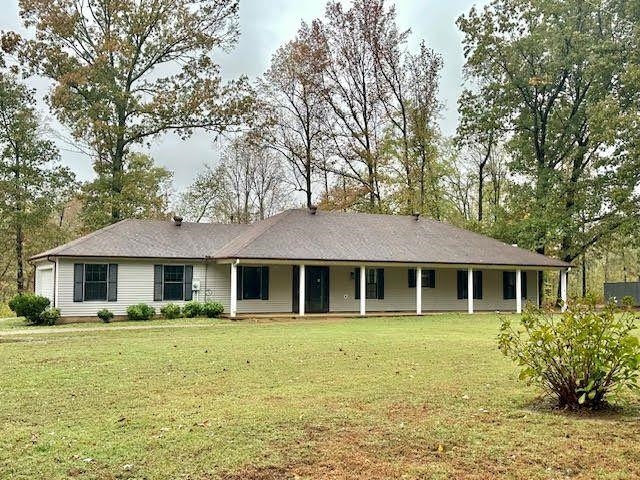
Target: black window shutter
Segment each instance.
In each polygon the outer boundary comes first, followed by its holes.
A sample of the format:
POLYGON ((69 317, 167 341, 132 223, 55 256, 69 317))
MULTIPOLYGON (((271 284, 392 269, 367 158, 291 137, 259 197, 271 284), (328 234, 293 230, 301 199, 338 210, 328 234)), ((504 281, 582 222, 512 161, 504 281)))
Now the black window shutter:
POLYGON ((242 300, 242 295, 243 273, 243 268, 240 264, 236 267, 237 269, 237 273, 236 292, 237 300, 242 300))
POLYGON ((261 269, 261 300, 268 300, 269 296, 269 267, 264 265, 261 269))
POLYGON ((468 285, 467 272, 460 269, 457 273, 457 299, 465 299, 468 297, 467 290, 468 285))
POLYGON ((510 284, 510 276, 511 272, 504 271, 503 274, 503 299, 507 300, 511 298, 510 295, 511 294, 510 289, 511 291, 510 284))
POLYGON ((154 301, 162 301, 163 297, 163 265, 154 265, 154 301))
POLYGON ((474 277, 474 281, 473 296, 474 299, 482 299, 483 297, 483 286, 482 282, 483 278, 482 271, 474 271, 473 273, 474 277))
POLYGON ((184 284, 184 300, 189 301, 193 299, 193 265, 185 265, 184 270, 184 274, 183 278, 184 284))
POLYGON ((527 297, 527 275, 526 271, 522 271, 521 274, 521 287, 522 293, 521 291, 522 298, 526 299, 527 297))
POLYGON ((384 299, 384 270, 383 268, 379 268, 378 270, 377 268, 377 298, 380 299, 384 299))
POLYGON ((84 299, 84 264, 78 263, 74 265, 74 287, 73 302, 82 302, 84 299))
POLYGON ((355 299, 360 299, 360 268, 356 268, 355 271, 354 277, 355 281, 355 299))
POLYGON ((118 264, 108 264, 108 296, 107 300, 111 302, 117 301, 117 293, 118 271, 118 264))
POLYGON ((414 268, 409 268, 408 271, 408 288, 416 288, 417 283, 416 282, 416 274, 417 270, 414 268))

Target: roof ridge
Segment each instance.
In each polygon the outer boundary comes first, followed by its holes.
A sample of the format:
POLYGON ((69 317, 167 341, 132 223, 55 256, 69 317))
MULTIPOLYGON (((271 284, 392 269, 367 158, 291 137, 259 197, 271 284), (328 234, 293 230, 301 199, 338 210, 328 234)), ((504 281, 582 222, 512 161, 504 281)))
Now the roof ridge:
POLYGON ((281 222, 285 218, 289 216, 294 212, 298 211, 300 209, 288 209, 275 215, 259 221, 253 224, 251 228, 241 234, 221 247, 213 256, 218 257, 221 251, 226 256, 234 256, 224 252, 226 250, 232 248, 239 250, 247 247, 259 237, 267 232, 275 225, 281 222), (266 224, 265 228, 261 229, 255 228, 266 224), (242 237, 247 237, 246 239, 242 237))

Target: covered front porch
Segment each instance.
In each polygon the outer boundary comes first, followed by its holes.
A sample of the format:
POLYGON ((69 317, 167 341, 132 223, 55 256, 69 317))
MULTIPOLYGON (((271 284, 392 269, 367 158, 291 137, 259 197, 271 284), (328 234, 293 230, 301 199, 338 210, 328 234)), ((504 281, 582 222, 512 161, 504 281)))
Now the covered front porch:
MULTIPOLYGON (((538 279, 539 268, 529 266, 401 264, 375 263, 360 264, 331 262, 302 262, 264 261, 238 259, 230 263, 229 315, 233 318, 246 315, 283 316, 301 317, 311 315, 337 316, 398 315, 419 315, 432 312, 461 311, 471 313, 479 311, 508 311, 521 312, 526 302, 539 303, 538 279)), ((562 304, 566 305, 567 287, 567 269, 561 269, 561 286, 562 304)))

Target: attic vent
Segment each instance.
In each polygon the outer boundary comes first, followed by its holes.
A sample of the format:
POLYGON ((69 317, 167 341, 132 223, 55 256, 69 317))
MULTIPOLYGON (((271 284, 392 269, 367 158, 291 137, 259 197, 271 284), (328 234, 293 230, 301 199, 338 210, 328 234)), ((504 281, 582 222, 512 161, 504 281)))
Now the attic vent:
POLYGON ((309 206, 309 213, 313 215, 315 215, 317 211, 317 206, 313 205, 309 206))
POLYGON ((175 215, 174 214, 173 219, 175 226, 181 226, 183 219, 184 218, 178 215, 175 215))
POLYGON ((413 216, 415 221, 418 221, 420 216, 420 213, 418 212, 416 212, 411 215, 413 216))

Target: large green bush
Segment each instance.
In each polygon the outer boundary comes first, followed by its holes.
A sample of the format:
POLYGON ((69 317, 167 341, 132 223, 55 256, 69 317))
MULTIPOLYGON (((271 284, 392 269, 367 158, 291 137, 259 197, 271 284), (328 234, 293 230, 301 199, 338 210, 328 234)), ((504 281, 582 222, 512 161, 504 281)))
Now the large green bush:
POLYGON ((9 307, 18 317, 23 317, 32 324, 41 324, 42 322, 41 315, 51 302, 48 298, 29 293, 22 293, 13 297, 9 302, 9 307))
POLYGON ((132 305, 127 308, 127 315, 129 320, 136 321, 142 321, 149 320, 154 317, 155 313, 155 309, 147 304, 141 303, 140 304, 132 305))
POLYGON ((614 393, 626 387, 638 390, 638 376, 640 364, 640 346, 638 338, 634 333, 636 316, 628 309, 620 310, 612 302, 599 312, 593 303, 572 304, 565 312, 559 315, 529 307, 522 316, 519 327, 514 327, 509 319, 504 319, 499 337, 499 348, 508 357, 517 362, 520 368, 520 379, 539 386, 548 394, 556 398, 560 407, 576 408, 596 408, 602 405, 609 393, 614 393))
POLYGON ((203 315, 209 318, 217 318, 223 313, 224 309, 223 305, 217 302, 206 302, 202 304, 202 315, 203 315))
POLYGON ((192 318, 197 317, 203 314, 202 307, 203 309, 202 303, 195 301, 189 301, 184 305, 182 310, 184 316, 188 318, 192 318))
POLYGON ((182 313, 180 306, 176 304, 170 303, 160 308, 160 312, 164 319, 175 319, 180 317, 182 313))

